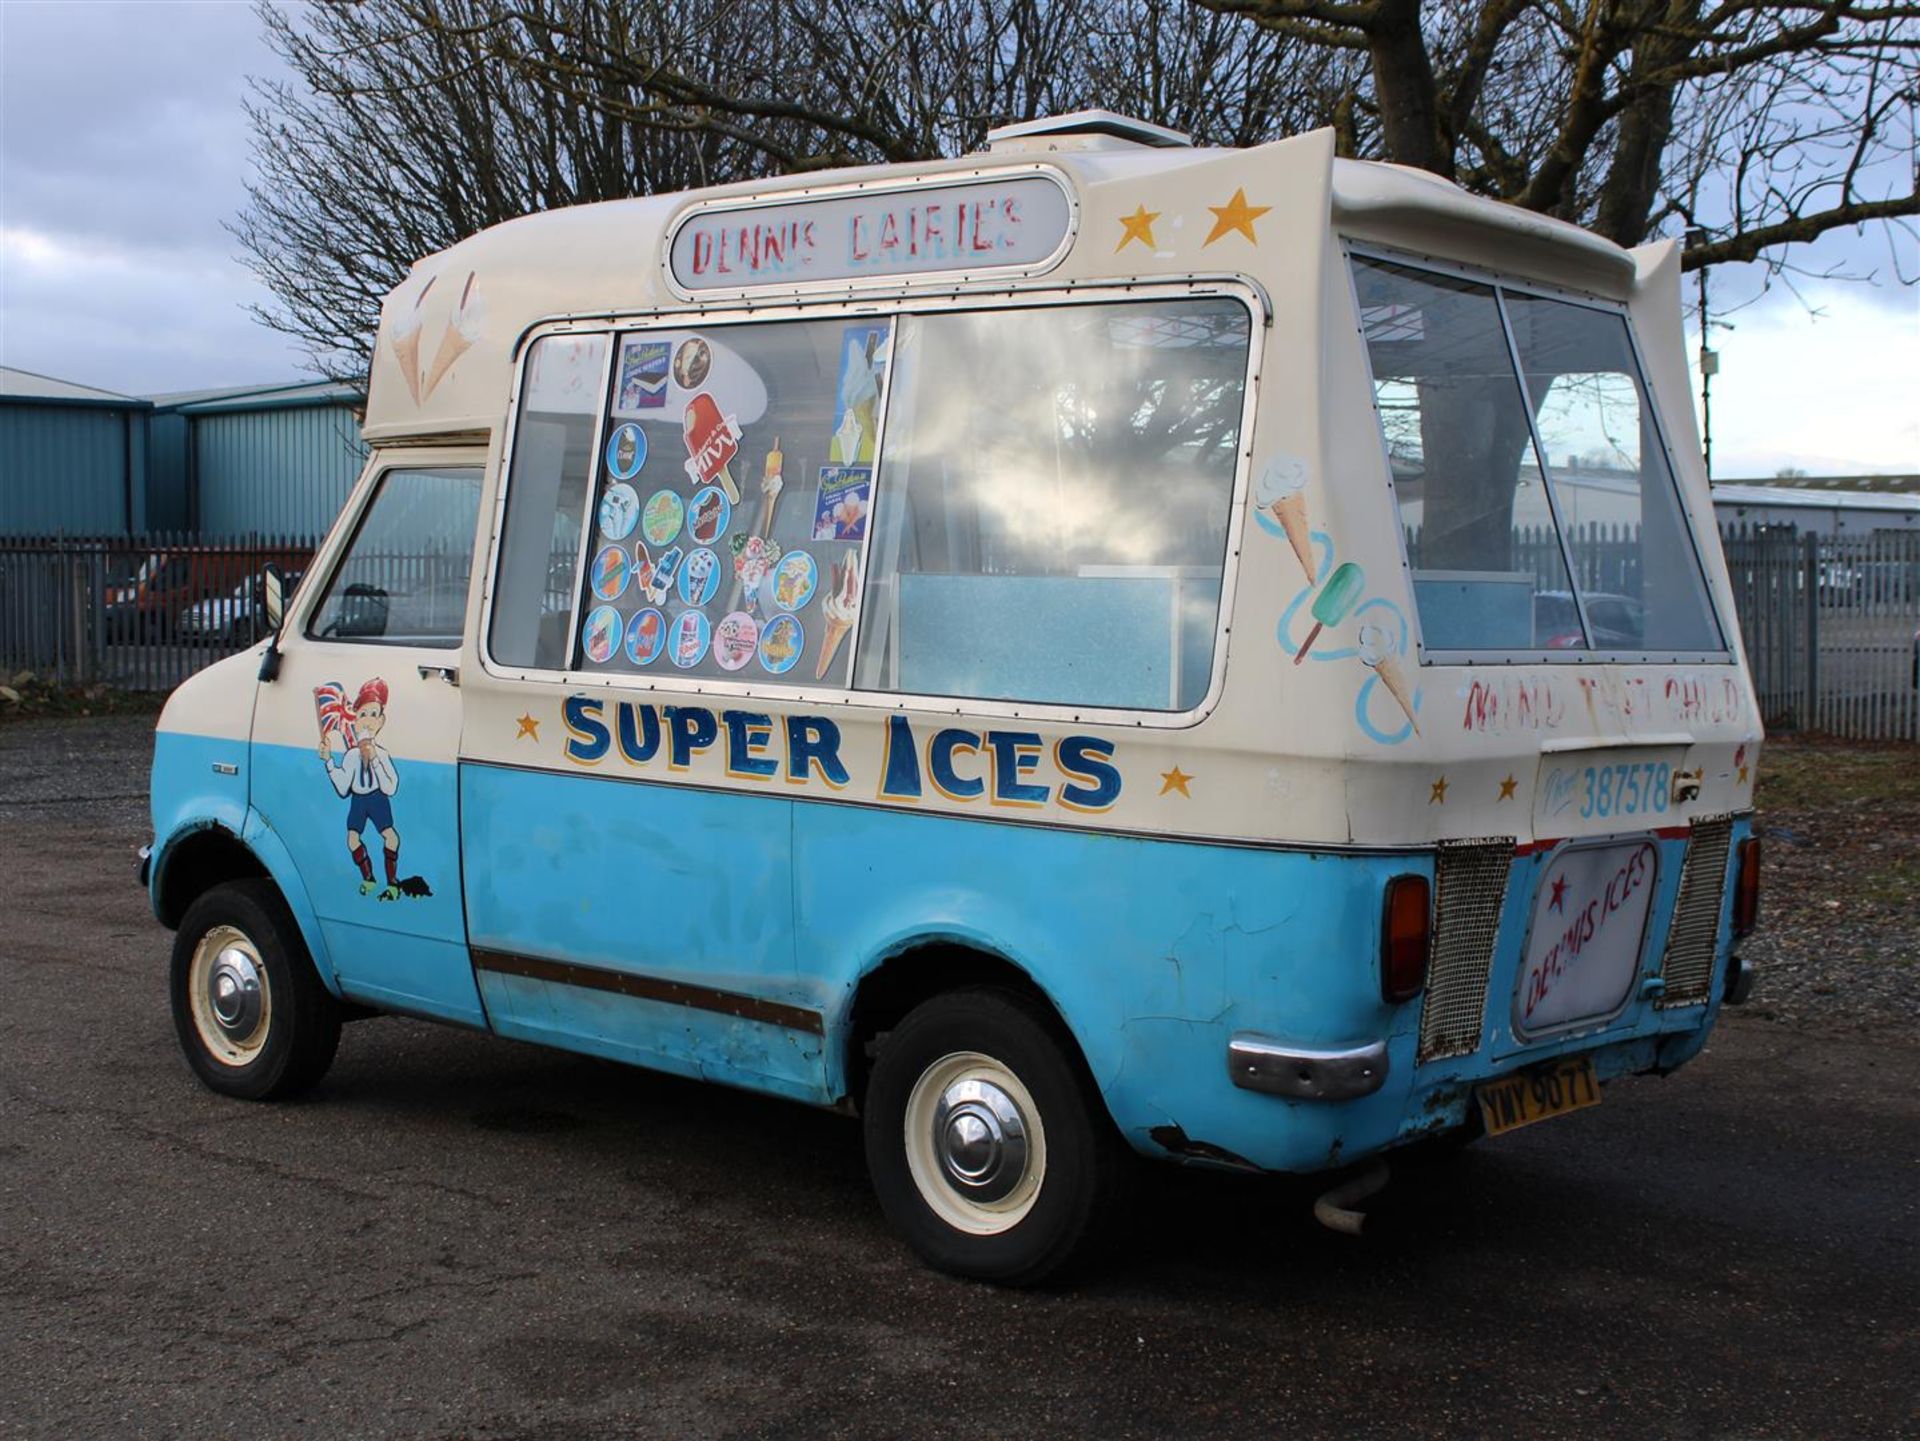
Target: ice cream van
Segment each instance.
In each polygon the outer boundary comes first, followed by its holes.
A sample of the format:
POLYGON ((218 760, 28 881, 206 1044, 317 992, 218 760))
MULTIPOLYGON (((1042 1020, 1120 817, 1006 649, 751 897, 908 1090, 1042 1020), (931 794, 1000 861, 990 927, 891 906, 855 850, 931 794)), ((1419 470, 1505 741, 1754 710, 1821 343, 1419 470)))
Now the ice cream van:
POLYGON ((1402 168, 1340 160, 1326 131, 1246 150, 1198 149, 1174 132, 1096 111, 998 130, 981 154, 579 207, 510 221, 421 261, 385 301, 371 367, 365 474, 266 642, 181 686, 158 722, 146 884, 173 944, 172 1010, 191 1068, 217 1092, 265 1100, 315 1083, 349 1019, 395 1012, 857 1114, 884 1215, 932 1266, 1011 1284, 1049 1274, 1108 1217, 1126 1154, 1245 1171, 1330 1174, 1416 1144, 1436 1148, 1593 1106, 1614 1078, 1680 1067, 1752 981, 1735 948, 1758 903, 1751 807, 1761 734, 1689 407, 1676 247, 1631 250, 1402 168))

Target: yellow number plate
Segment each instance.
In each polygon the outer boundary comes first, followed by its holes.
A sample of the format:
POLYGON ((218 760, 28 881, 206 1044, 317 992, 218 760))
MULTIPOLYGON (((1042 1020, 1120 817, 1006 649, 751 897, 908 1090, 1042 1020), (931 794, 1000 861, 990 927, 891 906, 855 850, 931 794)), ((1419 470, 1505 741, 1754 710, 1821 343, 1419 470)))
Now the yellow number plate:
POLYGON ((1488 1135, 1498 1135, 1536 1122, 1601 1103, 1601 1094, 1590 1059, 1577 1056, 1477 1086, 1475 1092, 1488 1135))

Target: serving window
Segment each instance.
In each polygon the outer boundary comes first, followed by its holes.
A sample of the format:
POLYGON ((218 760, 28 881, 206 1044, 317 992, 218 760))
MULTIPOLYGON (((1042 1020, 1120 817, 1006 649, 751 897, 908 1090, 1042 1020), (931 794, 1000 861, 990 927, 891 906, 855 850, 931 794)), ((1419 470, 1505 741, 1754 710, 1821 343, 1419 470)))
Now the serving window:
POLYGON ((695 681, 1166 712, 1192 711, 1211 682, 1253 332, 1248 307, 1235 299, 1188 297, 856 315, 634 330, 615 335, 591 455, 581 457, 582 416, 557 417, 523 399, 521 424, 552 428, 529 509, 552 513, 551 532, 528 520, 520 528, 553 539, 540 574, 573 582, 564 608, 546 587, 506 584, 526 442, 516 441, 492 637, 494 659, 557 669, 552 617, 570 616, 564 669, 666 684, 695 681), (525 613, 540 588, 540 644, 501 649, 527 622, 502 619, 508 603, 525 613), (572 577, 559 536, 581 531, 573 494, 586 499, 582 574, 572 577), (592 469, 592 489, 573 489, 583 463, 592 469))
POLYGON ((1358 254, 1352 265, 1377 410, 1406 543, 1425 652, 1472 655, 1699 655, 1724 653, 1723 641, 1623 312, 1358 254))

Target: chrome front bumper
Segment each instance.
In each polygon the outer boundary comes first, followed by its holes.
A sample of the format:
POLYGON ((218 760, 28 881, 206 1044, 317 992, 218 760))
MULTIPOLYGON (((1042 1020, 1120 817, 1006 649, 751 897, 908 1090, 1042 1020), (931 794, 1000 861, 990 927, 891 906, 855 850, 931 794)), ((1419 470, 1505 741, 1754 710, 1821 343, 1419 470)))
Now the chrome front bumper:
POLYGON ((1360 1098, 1380 1090, 1388 1072, 1388 1052, 1384 1039, 1347 1048, 1327 1050, 1289 1046, 1254 1033, 1243 1032, 1232 1035, 1228 1049, 1228 1070, 1233 1083, 1240 1088, 1294 1099, 1339 1101, 1360 1098))

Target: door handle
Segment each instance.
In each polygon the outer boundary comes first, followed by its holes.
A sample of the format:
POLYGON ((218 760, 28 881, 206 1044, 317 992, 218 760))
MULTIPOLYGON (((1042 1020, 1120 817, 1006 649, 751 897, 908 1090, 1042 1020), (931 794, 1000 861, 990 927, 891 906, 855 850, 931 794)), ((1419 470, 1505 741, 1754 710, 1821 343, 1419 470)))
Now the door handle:
POLYGON ((422 680, 431 679, 436 677, 457 688, 459 684, 459 671, 457 667, 420 664, 417 668, 419 676, 422 680))

